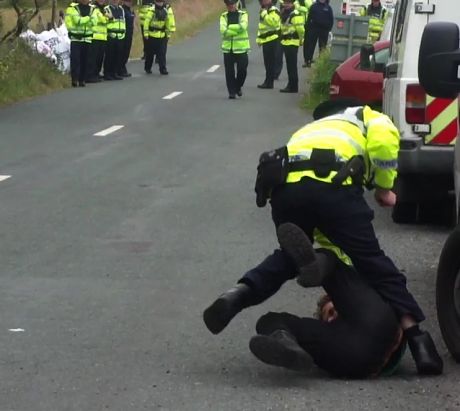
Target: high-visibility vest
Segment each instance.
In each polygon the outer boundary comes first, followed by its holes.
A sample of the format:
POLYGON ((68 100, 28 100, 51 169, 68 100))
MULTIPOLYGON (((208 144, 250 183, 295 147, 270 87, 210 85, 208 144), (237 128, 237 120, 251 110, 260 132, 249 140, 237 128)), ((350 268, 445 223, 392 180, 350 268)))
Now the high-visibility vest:
POLYGON ((268 9, 261 9, 259 17, 258 31, 256 40, 257 44, 263 44, 278 39, 280 34, 281 23, 281 19, 279 10, 274 6, 273 6, 268 9))
POLYGON ((105 12, 106 10, 106 15, 109 16, 107 27, 108 38, 121 40, 125 38, 126 28, 125 14, 124 9, 120 6, 115 6, 109 5, 104 8, 105 12), (113 17, 111 20, 110 16, 113 17))
POLYGON ((285 21, 281 21, 281 44, 284 46, 299 46, 303 43, 305 31, 305 25, 303 17, 298 10, 293 9, 289 16, 285 21))
POLYGON ((149 3, 147 4, 142 4, 139 8, 139 21, 142 28, 146 18, 148 12, 152 5, 153 4, 149 3))
POLYGON ((367 8, 363 8, 360 13, 363 16, 370 16, 369 23, 368 36, 370 41, 374 42, 379 40, 385 24, 388 14, 386 9, 382 6, 375 8, 374 9, 371 4, 367 8))
POLYGON ((106 41, 107 39, 107 29, 108 19, 105 14, 104 8, 101 9, 96 3, 92 8, 91 16, 93 20, 93 25, 92 29, 93 33, 93 40, 106 41))
POLYGON ((155 5, 151 6, 146 15, 143 28, 144 28, 144 36, 152 38, 169 38, 172 32, 176 30, 175 24, 175 20, 173 12, 171 6, 156 10, 155 5))
POLYGON ((223 53, 229 53, 240 54, 248 52, 250 48, 250 44, 248 32, 248 15, 246 11, 242 10, 238 10, 238 23, 233 23, 229 24, 228 11, 224 12, 220 17, 220 31, 222 38, 222 42, 221 49, 223 53))
POLYGON ((90 15, 86 16, 81 16, 81 12, 79 8, 79 3, 71 3, 66 10, 65 15, 65 22, 69 37, 71 41, 78 42, 84 42, 91 43, 93 34, 92 31, 92 25, 93 23, 90 15))
MULTIPOLYGON (((287 145, 290 162, 309 160, 313 149, 334 149, 337 161, 345 162, 355 156, 362 156, 366 165, 365 180, 383 189, 392 189, 397 173, 398 156, 400 135, 396 127, 386 115, 373 110, 369 106, 346 109, 344 113, 326 117, 308 124, 293 134, 287 145)), ((313 170, 289 172, 286 183, 294 183, 300 181, 304 176, 329 183, 338 172, 332 170, 328 177, 317 177, 313 170)), ((349 177, 344 183, 345 186, 353 183, 349 177)))
POLYGON ((294 3, 295 9, 299 11, 303 17, 304 19, 305 24, 307 22, 309 10, 312 4, 312 0, 296 0, 294 3))

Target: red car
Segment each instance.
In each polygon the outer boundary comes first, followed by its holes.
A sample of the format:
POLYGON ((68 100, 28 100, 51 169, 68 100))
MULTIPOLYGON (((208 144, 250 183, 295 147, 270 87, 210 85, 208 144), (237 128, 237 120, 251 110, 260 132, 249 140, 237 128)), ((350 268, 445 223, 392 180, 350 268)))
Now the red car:
MULTIPOLYGON (((349 58, 338 67, 334 73, 331 81, 330 90, 330 99, 345 98, 354 98, 373 107, 382 107, 383 73, 361 69, 360 64, 360 53, 358 52, 349 58)), ((389 53, 390 41, 381 41, 374 44, 375 54, 375 63, 381 67, 386 64, 389 58, 389 53)))

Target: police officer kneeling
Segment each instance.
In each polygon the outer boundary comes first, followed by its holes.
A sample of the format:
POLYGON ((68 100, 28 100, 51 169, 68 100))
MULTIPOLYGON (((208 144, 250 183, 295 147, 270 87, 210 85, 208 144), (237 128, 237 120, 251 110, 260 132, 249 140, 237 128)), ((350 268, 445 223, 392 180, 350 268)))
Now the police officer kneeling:
MULTIPOLYGON (((375 186, 375 199, 382 206, 393 206, 396 200, 395 194, 391 191, 396 175, 399 144, 399 132, 389 118, 367 106, 362 107, 349 100, 324 102, 314 110, 314 121, 295 132, 285 147, 261 155, 256 184, 257 204, 262 207, 270 197, 273 221, 276 227, 289 222, 299 226, 311 241, 316 228, 350 258, 354 267, 393 309, 403 330, 418 370, 420 374, 442 374, 443 363, 428 332, 420 330, 418 324, 425 319, 423 312, 406 287, 406 279, 380 247, 372 223, 374 215, 363 196, 363 184, 375 186)), ((204 321, 209 330, 216 334, 222 331, 235 315, 245 308, 261 303, 276 293, 285 282, 297 276, 297 270, 291 258, 282 249, 277 249, 256 267, 250 270, 239 280, 237 285, 223 294, 204 311, 204 321)))

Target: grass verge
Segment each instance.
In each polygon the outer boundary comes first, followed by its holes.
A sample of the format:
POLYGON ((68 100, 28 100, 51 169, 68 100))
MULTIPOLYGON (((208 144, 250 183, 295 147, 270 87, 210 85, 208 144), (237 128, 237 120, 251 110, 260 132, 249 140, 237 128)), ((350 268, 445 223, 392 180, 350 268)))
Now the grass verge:
POLYGON ((310 72, 310 76, 307 78, 306 87, 307 92, 303 101, 303 107, 310 110, 315 108, 321 102, 329 99, 329 92, 331 79, 334 72, 337 67, 336 63, 331 62, 330 57, 330 48, 328 48, 319 55, 310 72))
POLYGON ((62 75, 47 58, 31 50, 30 47, 21 40, 17 40, 11 43, 0 45, 0 106, 2 106, 37 95, 46 94, 54 90, 61 89, 69 86, 69 79, 67 75, 62 75))

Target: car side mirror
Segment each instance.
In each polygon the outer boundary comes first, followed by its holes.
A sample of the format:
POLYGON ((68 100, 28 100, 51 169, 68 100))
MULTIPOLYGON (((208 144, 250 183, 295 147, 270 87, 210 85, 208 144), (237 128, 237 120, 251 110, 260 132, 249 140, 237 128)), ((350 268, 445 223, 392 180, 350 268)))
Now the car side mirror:
POLYGON ((360 69, 369 71, 373 70, 373 66, 375 61, 375 49, 373 45, 371 44, 364 44, 361 46, 360 53, 360 69))
POLYGON ((456 98, 460 90, 460 80, 459 76, 460 54, 459 46, 460 30, 458 26, 454 23, 442 22, 436 22, 426 24, 422 37, 419 55, 418 70, 420 83, 429 95, 436 97, 447 98, 456 98))

